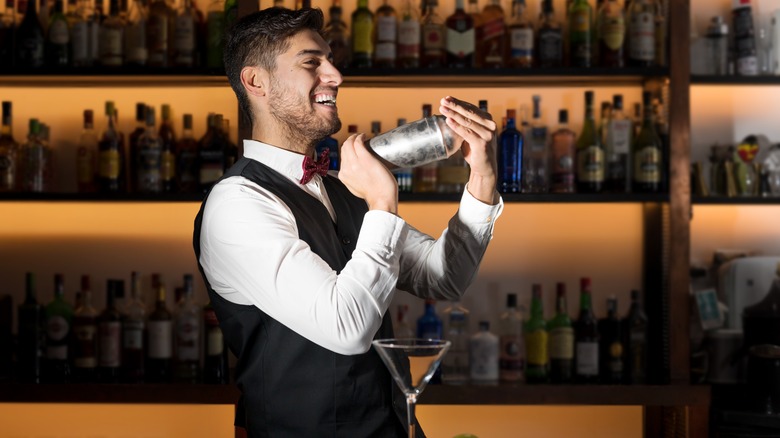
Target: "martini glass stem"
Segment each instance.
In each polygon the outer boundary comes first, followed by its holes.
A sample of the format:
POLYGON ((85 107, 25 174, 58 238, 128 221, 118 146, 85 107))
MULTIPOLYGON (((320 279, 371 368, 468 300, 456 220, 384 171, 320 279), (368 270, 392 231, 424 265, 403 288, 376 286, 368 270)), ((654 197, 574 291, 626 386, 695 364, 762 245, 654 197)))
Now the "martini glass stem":
POLYGON ((408 426, 408 438, 415 438, 416 423, 415 410, 417 398, 417 394, 407 394, 406 397, 407 404, 408 426))

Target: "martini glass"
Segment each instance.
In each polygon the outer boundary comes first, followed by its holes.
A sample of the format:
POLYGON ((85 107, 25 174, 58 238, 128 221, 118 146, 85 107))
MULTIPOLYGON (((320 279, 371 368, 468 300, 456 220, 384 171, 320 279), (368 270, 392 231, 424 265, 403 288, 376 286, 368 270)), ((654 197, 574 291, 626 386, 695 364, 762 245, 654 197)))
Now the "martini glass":
POLYGON ((372 342, 375 348, 401 390, 406 396, 408 420, 408 437, 415 438, 415 409, 417 398, 422 392, 441 362, 444 355, 450 346, 450 341, 431 339, 410 339, 379 339, 372 342))

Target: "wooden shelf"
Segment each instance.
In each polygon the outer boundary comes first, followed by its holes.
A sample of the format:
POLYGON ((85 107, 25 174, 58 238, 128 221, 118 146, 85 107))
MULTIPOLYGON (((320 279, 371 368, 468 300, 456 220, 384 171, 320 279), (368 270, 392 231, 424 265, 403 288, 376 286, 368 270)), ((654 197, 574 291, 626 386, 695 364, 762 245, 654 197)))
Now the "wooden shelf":
POLYGON ((178 384, 40 384, 0 383, 0 402, 15 403, 126 403, 157 404, 236 404, 240 394, 238 388, 234 385, 178 384))
POLYGON ((119 69, 115 70, 107 69, 96 69, 70 70, 57 73, 49 69, 45 69, 29 71, 7 71, 0 73, 0 86, 16 87, 57 88, 69 87, 78 88, 105 87, 225 87, 229 86, 226 76, 221 70, 171 68, 173 69, 119 69))
POLYGON ((690 79, 691 85, 716 85, 731 86, 738 85, 753 86, 780 85, 780 76, 769 75, 759 76, 741 76, 733 75, 725 76, 703 75, 692 75, 690 79))
POLYGON ((703 197, 701 196, 694 196, 692 199, 692 204, 697 205, 780 205, 780 197, 736 197, 714 196, 703 197))

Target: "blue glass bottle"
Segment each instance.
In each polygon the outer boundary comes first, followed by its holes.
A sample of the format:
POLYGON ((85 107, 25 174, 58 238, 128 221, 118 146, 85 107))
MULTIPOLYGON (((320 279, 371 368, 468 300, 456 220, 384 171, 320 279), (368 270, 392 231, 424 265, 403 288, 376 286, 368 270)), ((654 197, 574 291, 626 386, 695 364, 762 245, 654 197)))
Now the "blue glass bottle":
MULTIPOLYGON (((436 313, 435 306, 435 300, 430 299, 426 299, 424 313, 417 321, 417 337, 424 339, 442 339, 443 329, 442 321, 436 313)), ((439 384, 442 380, 442 374, 441 367, 437 367, 430 381, 431 384, 439 384)))
POLYGON ((521 191, 522 173, 522 165, 524 138, 522 133, 516 129, 516 111, 512 109, 507 110, 506 127, 500 134, 497 160, 499 176, 498 187, 499 191, 503 193, 517 193, 521 191))
POLYGON ((329 157, 330 161, 329 166, 329 170, 338 171, 340 168, 339 145, 337 140, 331 136, 327 136, 318 143, 315 148, 318 157, 326 147, 329 149, 329 157))

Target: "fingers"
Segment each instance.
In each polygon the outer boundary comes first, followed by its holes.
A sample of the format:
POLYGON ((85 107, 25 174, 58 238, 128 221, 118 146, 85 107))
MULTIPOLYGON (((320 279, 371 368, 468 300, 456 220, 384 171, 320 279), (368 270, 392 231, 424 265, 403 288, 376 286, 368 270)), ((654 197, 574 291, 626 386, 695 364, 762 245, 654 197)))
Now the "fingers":
POLYGON ((485 141, 489 141, 492 138, 496 128, 496 124, 492 120, 490 114, 483 111, 471 104, 448 96, 441 100, 440 110, 448 119, 448 125, 462 136, 469 136, 473 133, 485 141), (454 125, 451 121, 457 122, 454 125))

